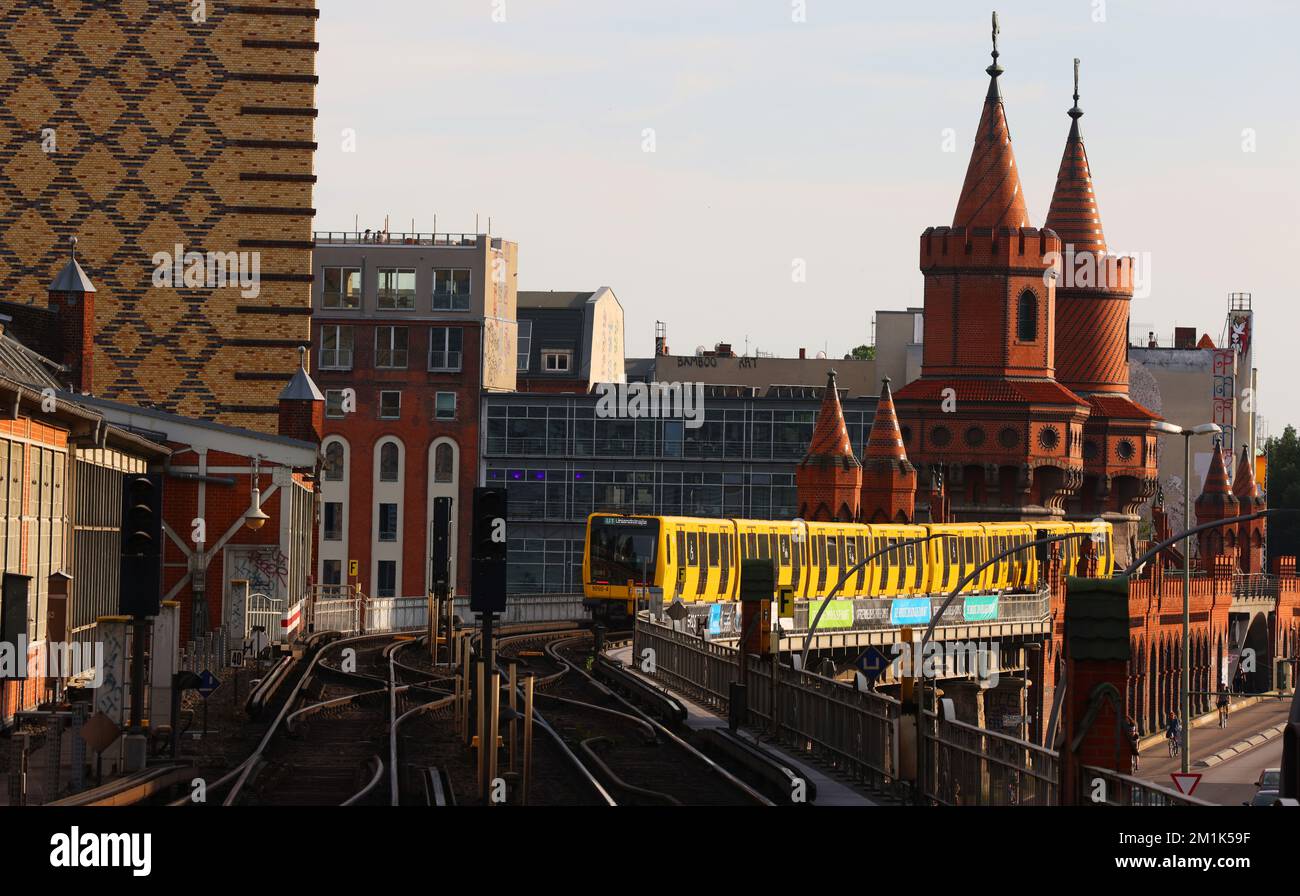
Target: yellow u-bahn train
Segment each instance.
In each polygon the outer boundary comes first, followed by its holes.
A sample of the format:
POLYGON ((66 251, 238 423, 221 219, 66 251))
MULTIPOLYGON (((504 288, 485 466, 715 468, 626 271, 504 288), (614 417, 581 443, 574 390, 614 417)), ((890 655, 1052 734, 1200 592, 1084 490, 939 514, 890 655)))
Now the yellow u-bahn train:
POLYGON ((988 558, 1019 545, 1027 546, 981 571, 962 591, 976 593, 999 591, 1032 592, 1038 588, 1041 555, 1031 542, 1049 535, 1080 534, 1061 542, 1063 573, 1075 575, 1085 534, 1096 547, 1095 576, 1110 576, 1114 568, 1112 527, 1103 522, 1001 522, 922 525, 833 523, 624 515, 599 513, 589 516, 583 564, 584 603, 598 618, 632 613, 638 588, 660 587, 668 599, 679 598, 686 603, 736 600, 742 559, 774 560, 778 589, 791 588, 796 598, 826 598, 843 575, 871 553, 885 551, 848 579, 838 596, 903 597, 946 593, 988 558), (942 536, 917 544, 889 546, 928 536, 942 536))

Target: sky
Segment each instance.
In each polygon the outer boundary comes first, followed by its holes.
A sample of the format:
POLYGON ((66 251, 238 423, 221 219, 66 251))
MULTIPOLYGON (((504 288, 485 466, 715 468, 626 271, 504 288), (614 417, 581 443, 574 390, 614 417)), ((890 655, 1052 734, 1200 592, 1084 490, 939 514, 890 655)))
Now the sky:
MULTIPOLYGON (((490 231, 518 244, 520 290, 613 288, 625 311, 628 357, 651 355, 655 320, 665 321, 674 354, 722 342, 789 357, 803 347, 837 357, 872 339, 872 311, 922 305, 919 236, 926 227, 951 225, 987 85, 991 5, 968 2, 898 3, 816 0, 319 0, 316 229, 412 228, 456 232, 490 231)), ((1300 325, 1292 268, 1300 261, 1299 58, 1294 50, 1300 3, 1245 0, 1235 3, 1158 0, 999 1, 1001 83, 1031 226, 1043 226, 1068 130, 1073 58, 1081 58, 1081 123, 1108 245, 1147 263, 1150 294, 1133 300, 1132 331, 1171 339, 1175 326, 1195 326, 1219 342, 1231 292, 1253 294, 1260 411, 1274 434, 1300 421, 1293 338, 1300 325)))

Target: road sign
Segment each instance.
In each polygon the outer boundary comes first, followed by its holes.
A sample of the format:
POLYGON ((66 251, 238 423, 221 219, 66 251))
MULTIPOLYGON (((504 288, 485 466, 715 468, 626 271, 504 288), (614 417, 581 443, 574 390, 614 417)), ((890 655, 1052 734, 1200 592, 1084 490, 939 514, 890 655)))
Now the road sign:
POLYGON ((870 683, 874 683, 891 664, 891 660, 881 651, 876 647, 872 646, 859 657, 857 661, 858 668, 870 683))
POLYGON ((779 610, 778 614, 779 618, 793 618, 795 611, 795 601, 793 589, 787 588, 781 588, 779 592, 779 610))
POLYGON ((211 671, 205 670, 199 676, 200 683, 196 689, 205 700, 221 685, 221 682, 211 671))
POLYGON ((1003 718, 1003 726, 1006 727, 1019 726, 1025 721, 1025 717, 1017 714, 1006 714, 1003 718))
POLYGON ((673 621, 679 621, 685 618, 690 613, 680 600, 675 600, 669 606, 665 612, 673 621))
POLYGON ((114 743, 120 735, 120 728, 111 718, 101 711, 97 711, 82 727, 79 732, 82 739, 93 752, 101 753, 114 743))
POLYGON ((359 562, 355 559, 351 559, 349 562, 348 573, 350 577, 357 577, 359 573, 359 562))
POLYGON ((1202 774, 1198 773, 1173 773, 1171 776, 1175 787, 1182 795, 1191 796, 1202 778, 1202 774))

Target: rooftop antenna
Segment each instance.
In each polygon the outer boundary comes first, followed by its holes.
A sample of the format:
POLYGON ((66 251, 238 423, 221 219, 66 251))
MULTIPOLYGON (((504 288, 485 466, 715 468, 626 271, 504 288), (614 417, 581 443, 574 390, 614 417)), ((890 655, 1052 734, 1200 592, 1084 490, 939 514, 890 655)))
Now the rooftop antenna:
POLYGON ((475 232, 479 232, 479 215, 480 214, 476 213, 475 232))

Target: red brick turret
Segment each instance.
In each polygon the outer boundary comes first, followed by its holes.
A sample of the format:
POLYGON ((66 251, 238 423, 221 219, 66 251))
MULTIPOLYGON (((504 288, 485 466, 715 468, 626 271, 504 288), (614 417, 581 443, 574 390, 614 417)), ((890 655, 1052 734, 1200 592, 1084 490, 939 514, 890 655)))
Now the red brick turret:
POLYGON ((915 516, 916 470, 908 460, 899 428, 889 383, 890 379, 885 377, 864 454, 862 478, 861 519, 864 523, 882 522, 913 523, 915 516))
POLYGON ((96 289, 78 262, 75 255, 77 239, 73 236, 68 260, 48 288, 48 306, 56 315, 57 360, 69 368, 70 387, 75 392, 89 393, 93 392, 93 372, 96 289))
MULTIPOLYGON (((1265 533, 1266 517, 1237 524, 1237 537, 1239 553, 1239 565, 1242 572, 1256 574, 1265 572, 1263 545, 1265 533)), ((1232 487, 1233 494, 1238 499, 1239 507, 1238 512, 1242 515, 1266 509, 1266 503, 1258 488, 1254 473, 1254 460, 1247 445, 1243 445, 1232 487)))
POLYGON ((860 495, 862 484, 862 467, 853 451, 844 421, 836 383, 836 373, 831 369, 808 452, 796 468, 796 484, 800 517, 808 520, 852 522, 858 520, 860 495))
POLYGON ((927 228, 920 238, 920 269, 925 279, 921 377, 900 389, 894 398, 908 456, 921 475, 923 505, 928 505, 936 467, 946 481, 954 520, 1056 520, 1065 517, 1065 502, 1083 483, 1082 432, 1089 410, 1087 401, 1055 381, 1055 279, 1050 275, 1061 245, 1054 231, 1029 227, 1026 204, 1011 143, 999 80, 1002 73, 996 46, 979 125, 952 226, 927 228))
MULTIPOLYGON (((1203 492, 1195 501, 1196 525, 1238 516, 1239 501, 1229 488, 1226 464, 1220 441, 1216 439, 1209 469, 1206 476, 1203 492)), ((1229 526, 1210 529, 1197 535, 1200 552, 1200 567, 1209 572, 1214 572, 1216 557, 1236 558, 1236 527, 1229 526)))
POLYGON ((1079 125, 1078 63, 1075 59, 1074 106, 1067 112, 1072 121, 1045 225, 1061 239, 1061 259, 1056 286, 1055 353, 1055 379, 1088 401, 1091 409, 1083 431, 1083 481, 1078 493, 1066 502, 1067 517, 1074 519, 1104 519, 1115 527, 1116 554, 1123 563, 1135 547, 1140 507, 1154 493, 1158 477, 1154 425, 1160 418, 1129 399, 1128 328, 1133 287, 1133 258, 1108 255, 1087 154, 1079 125))

